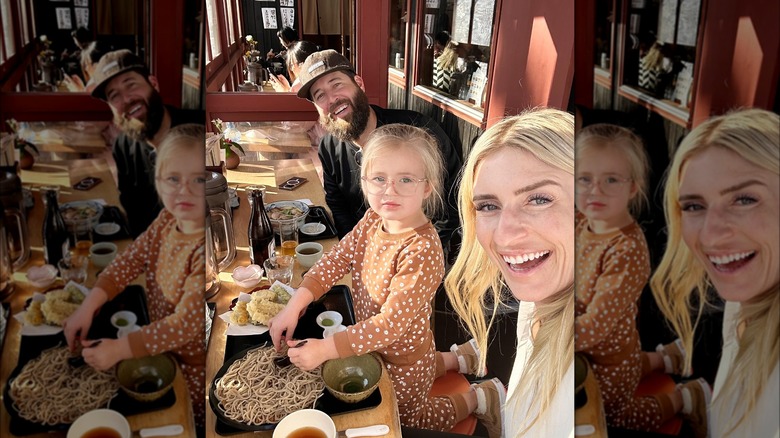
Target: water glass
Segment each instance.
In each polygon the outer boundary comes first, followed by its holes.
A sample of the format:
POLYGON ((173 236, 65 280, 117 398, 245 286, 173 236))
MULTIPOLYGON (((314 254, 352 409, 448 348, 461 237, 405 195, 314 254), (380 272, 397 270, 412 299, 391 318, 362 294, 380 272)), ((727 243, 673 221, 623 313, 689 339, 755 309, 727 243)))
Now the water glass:
POLYGON ((79 284, 84 284, 87 278, 88 258, 77 254, 73 254, 68 258, 63 258, 58 263, 60 274, 64 282, 73 281, 79 284))
POLYGON ((264 262, 264 268, 269 281, 272 285, 276 280, 286 285, 290 285, 293 273, 294 259, 292 256, 283 255, 270 258, 264 262))

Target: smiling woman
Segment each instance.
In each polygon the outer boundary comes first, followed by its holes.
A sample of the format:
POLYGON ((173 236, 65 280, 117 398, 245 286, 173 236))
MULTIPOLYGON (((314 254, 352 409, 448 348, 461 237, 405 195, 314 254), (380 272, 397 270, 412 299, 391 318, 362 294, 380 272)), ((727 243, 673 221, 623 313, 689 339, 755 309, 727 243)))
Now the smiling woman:
MULTIPOLYGON (((686 351, 693 351, 693 335, 706 303, 706 292, 711 285, 726 302, 723 326, 723 349, 716 379, 710 417, 710 436, 776 436, 780 430, 776 415, 780 396, 775 389, 780 383, 780 294, 778 261, 780 251, 780 116, 767 111, 751 109, 712 118, 695 129, 685 138, 674 156, 665 189, 665 209, 669 234, 666 252, 650 284, 659 306, 678 334, 686 351), (699 303, 694 320, 690 311, 693 302, 699 303)), ((685 357, 686 367, 690 367, 691 357, 685 357)))
MULTIPOLYGON (((518 345, 504 413, 504 429, 506 436, 573 436, 574 384, 573 380, 574 262, 574 126, 572 115, 553 109, 537 109, 506 119, 487 130, 476 143, 465 166, 459 192, 459 205, 463 230, 463 241, 459 255, 445 282, 447 293, 457 313, 464 321, 482 352, 487 352, 488 338, 505 286, 521 302, 517 327, 518 345), (492 314, 487 325, 484 311, 487 295, 492 296, 492 314)), ((481 353, 478 367, 484 367, 486 354, 481 353)))

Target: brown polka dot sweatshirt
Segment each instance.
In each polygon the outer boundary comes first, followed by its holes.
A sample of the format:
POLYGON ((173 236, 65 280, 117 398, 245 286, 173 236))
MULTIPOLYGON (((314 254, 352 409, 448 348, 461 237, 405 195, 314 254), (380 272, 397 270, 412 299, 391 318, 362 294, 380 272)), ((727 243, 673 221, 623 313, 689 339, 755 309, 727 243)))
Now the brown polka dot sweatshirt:
MULTIPOLYGON (((185 373, 192 393, 194 383, 203 388, 206 354, 204 333, 205 325, 203 314, 205 278, 204 249, 204 233, 189 235, 177 231, 175 217, 164 208, 146 232, 142 234, 101 273, 95 285, 106 291, 110 300, 118 294, 133 280, 145 272, 148 307, 151 323, 128 335, 133 357, 141 357, 171 351, 177 358, 185 373)), ((193 394, 193 401, 204 398, 202 392, 193 394)))
POLYGON ((589 353, 596 363, 620 363, 625 356, 640 348, 638 333, 636 328, 637 302, 650 275, 649 253, 643 232, 636 222, 614 232, 606 234, 595 234, 588 229, 587 219, 578 213, 576 233, 577 238, 575 345, 575 350, 589 353))
POLYGON ((311 290, 317 300, 348 272, 352 272, 352 291, 355 314, 358 323, 333 336, 340 358, 376 351, 388 362, 402 365, 414 363, 427 352, 433 341, 430 323, 432 300, 444 274, 443 252, 437 232, 430 222, 414 230, 398 234, 387 233, 383 230, 381 217, 370 208, 353 230, 349 233, 306 274, 301 286, 311 290))

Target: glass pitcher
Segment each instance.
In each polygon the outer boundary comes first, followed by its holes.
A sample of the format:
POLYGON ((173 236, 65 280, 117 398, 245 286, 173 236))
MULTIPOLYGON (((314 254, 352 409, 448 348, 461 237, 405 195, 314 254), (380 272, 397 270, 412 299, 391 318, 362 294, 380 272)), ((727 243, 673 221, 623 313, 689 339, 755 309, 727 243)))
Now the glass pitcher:
POLYGON ((219 264, 217 260, 214 248, 214 242, 211 230, 211 224, 210 220, 206 220, 205 241, 205 251, 206 255, 205 264, 205 299, 208 300, 218 293, 221 285, 219 277, 219 264))
MULTIPOLYGON (((6 239, 6 234, 4 225, 4 221, 0 221, 0 299, 3 299, 12 294, 14 289, 13 279, 13 268, 10 257, 8 243, 6 239)), ((3 207, 3 203, 0 199, 0 211, 3 207)))
POLYGON ((7 167, 0 170, 0 199, 4 206, 2 219, 6 230, 6 237, 7 251, 14 268, 18 270, 29 260, 30 252, 30 245, 26 215, 24 205, 21 181, 13 169, 7 167))
POLYGON ((210 213, 207 219, 211 225, 215 255, 219 262, 220 269, 224 269, 232 263, 235 257, 235 242, 233 232, 231 210, 229 200, 229 194, 227 181, 224 176, 216 172, 210 172, 209 176, 206 183, 206 197, 210 213))

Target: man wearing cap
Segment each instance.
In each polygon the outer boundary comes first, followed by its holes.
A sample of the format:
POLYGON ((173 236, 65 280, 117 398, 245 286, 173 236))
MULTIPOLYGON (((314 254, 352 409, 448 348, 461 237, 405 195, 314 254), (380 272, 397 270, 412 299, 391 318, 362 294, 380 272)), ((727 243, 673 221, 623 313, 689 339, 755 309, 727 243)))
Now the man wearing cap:
POLYGON ((455 197, 455 180, 460 170, 462 161, 459 153, 439 125, 428 117, 414 111, 385 109, 368 103, 362 78, 356 74, 348 60, 333 49, 314 53, 307 58, 300 72, 301 87, 297 93, 298 97, 308 99, 314 103, 320 116, 320 122, 328 133, 321 141, 319 147, 319 157, 322 164, 326 201, 334 217, 334 221, 340 238, 353 229, 366 210, 359 182, 362 147, 371 133, 379 126, 394 123, 401 123, 427 129, 437 140, 445 161, 446 173, 444 180, 446 210, 433 221, 444 247, 448 248, 450 238, 459 225, 455 197))
POLYGON ((120 201, 127 215, 130 234, 134 238, 144 232, 159 213, 162 207, 154 186, 154 164, 156 155, 155 148, 173 126, 188 123, 204 124, 204 115, 202 111, 176 109, 164 105, 156 77, 150 74, 141 59, 127 49, 106 53, 100 60, 94 72, 95 87, 91 95, 108 103, 114 115, 114 122, 122 131, 113 146, 113 156, 117 166, 120 201))

